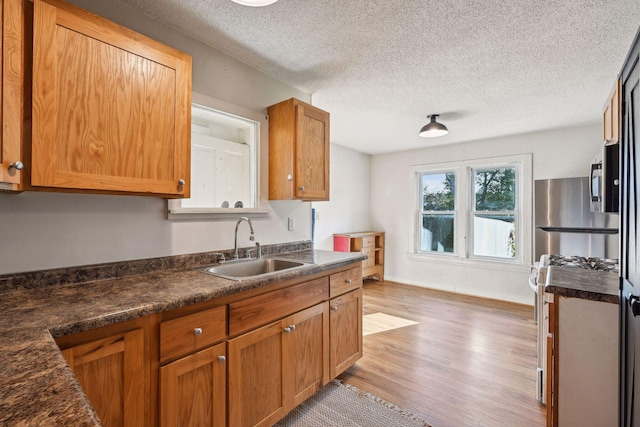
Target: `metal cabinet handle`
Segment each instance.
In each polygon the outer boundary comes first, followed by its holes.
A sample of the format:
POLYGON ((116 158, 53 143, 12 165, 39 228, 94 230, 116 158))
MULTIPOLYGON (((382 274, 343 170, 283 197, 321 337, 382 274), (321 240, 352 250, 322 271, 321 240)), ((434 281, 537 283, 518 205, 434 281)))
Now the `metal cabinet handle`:
POLYGON ((634 317, 639 315, 640 313, 640 296, 635 295, 631 295, 628 300, 628 303, 631 310, 634 316, 634 317))
POLYGON ((288 174, 287 176, 287 180, 290 181, 292 181, 293 177, 292 174, 288 174))
POLYGON ((181 179, 178 180, 178 185, 182 185, 181 186, 186 184, 186 181, 185 180, 181 178, 181 179))
POLYGON ((346 279, 346 283, 348 284, 352 283, 352 279, 351 278, 347 278, 349 279, 346 279))
POLYGON ((9 169, 12 169, 21 170, 24 168, 24 164, 20 161, 16 161, 9 164, 9 169))
POLYGON ((291 332, 291 328, 289 327, 285 327, 284 330, 285 333, 289 333, 291 332))
POLYGON ((203 332, 202 328, 194 328, 193 333, 197 336, 202 334, 203 332))
POLYGON ((290 325, 291 330, 294 331, 296 329, 296 325, 290 325))
POLYGON ((332 306, 332 310, 335 311, 339 310, 338 309, 338 307, 339 306, 336 305, 332 306))
POLYGON ((224 363, 226 361, 226 357, 223 355, 219 355, 221 356, 217 356, 219 357, 217 358, 220 363, 224 363))
POLYGON ((305 191, 305 187, 304 186, 300 186, 298 187, 300 191, 305 191))

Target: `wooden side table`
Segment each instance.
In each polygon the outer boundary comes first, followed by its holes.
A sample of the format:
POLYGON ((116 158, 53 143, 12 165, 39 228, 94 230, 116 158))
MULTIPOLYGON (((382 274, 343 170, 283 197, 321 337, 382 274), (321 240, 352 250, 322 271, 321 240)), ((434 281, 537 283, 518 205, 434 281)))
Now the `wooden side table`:
POLYGON ((368 259, 362 262, 362 277, 373 277, 382 282, 384 281, 384 246, 385 232, 380 232, 369 231, 367 232, 361 232, 334 234, 334 251, 345 252, 361 252, 367 255, 368 259))

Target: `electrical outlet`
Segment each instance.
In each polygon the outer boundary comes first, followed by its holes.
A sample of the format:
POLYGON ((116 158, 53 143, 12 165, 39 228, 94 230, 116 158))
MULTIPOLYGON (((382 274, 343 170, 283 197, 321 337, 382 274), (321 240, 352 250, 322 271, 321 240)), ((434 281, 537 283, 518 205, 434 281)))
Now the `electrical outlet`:
POLYGON ((294 217, 288 217, 288 229, 289 231, 293 231, 295 230, 295 226, 294 217))

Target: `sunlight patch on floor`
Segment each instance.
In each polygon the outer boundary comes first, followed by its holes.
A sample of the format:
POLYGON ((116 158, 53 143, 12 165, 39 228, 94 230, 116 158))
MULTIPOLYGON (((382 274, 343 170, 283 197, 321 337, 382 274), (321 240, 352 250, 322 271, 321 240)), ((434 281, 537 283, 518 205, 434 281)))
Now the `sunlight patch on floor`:
POLYGON ((402 318, 393 316, 383 313, 376 313, 368 314, 363 316, 363 336, 365 336, 377 333, 412 325, 419 323, 417 322, 402 318))

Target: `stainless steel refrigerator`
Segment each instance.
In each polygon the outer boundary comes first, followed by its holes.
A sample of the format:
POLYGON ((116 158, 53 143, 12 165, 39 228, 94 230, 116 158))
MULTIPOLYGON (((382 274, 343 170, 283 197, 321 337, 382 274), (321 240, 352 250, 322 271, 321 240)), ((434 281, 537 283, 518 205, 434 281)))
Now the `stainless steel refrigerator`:
POLYGON ((589 179, 584 177, 535 181, 535 261, 539 260, 541 254, 556 254, 568 256, 576 255, 585 257, 618 258, 619 250, 619 215, 614 213, 591 212, 590 205, 589 179))

